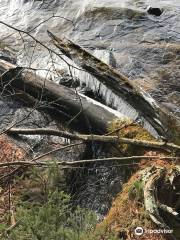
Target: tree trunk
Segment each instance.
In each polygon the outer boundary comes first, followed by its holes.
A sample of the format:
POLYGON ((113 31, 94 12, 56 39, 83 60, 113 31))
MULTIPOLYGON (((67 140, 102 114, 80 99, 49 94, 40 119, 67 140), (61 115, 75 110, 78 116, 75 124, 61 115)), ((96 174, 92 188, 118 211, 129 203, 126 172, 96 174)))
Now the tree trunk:
POLYGON ((53 115, 55 111, 65 118, 64 119, 70 123, 72 123, 67 126, 72 126, 73 122, 81 128, 81 129, 96 132, 106 132, 108 124, 114 119, 123 115, 81 94, 80 95, 73 90, 57 84, 53 82, 43 78, 37 75, 34 71, 20 68, 3 60, 0 60, 0 71, 2 74, 1 79, 1 83, 0 87, 2 92, 8 94, 12 93, 14 91, 18 97, 24 100, 25 99, 33 106, 39 108, 43 107, 44 103, 49 106, 47 108, 53 109, 53 115))
POLYGON ((175 118, 175 117, 161 109, 155 102, 152 98, 132 83, 128 78, 94 56, 78 45, 69 40, 65 38, 61 39, 55 36, 50 32, 48 30, 48 33, 51 38, 53 42, 61 51, 66 56, 83 69, 92 75, 109 89, 117 96, 122 99, 133 108, 138 112, 140 119, 144 119, 157 131, 159 135, 165 136, 172 140, 176 139, 178 142, 179 137, 180 127, 180 123, 175 118))

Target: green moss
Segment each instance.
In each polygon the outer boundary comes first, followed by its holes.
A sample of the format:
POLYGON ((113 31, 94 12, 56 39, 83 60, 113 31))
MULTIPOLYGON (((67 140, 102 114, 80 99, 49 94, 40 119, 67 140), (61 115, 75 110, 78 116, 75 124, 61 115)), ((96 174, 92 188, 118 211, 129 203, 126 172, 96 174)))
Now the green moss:
POLYGON ((104 220, 99 226, 97 229, 99 230, 100 229, 104 231, 104 235, 107 236, 111 232, 113 232, 115 236, 120 236, 124 232, 125 234, 131 229, 139 224, 142 226, 141 222, 140 221, 139 214, 142 210, 142 207, 136 206, 136 202, 129 197, 129 193, 133 187, 135 182, 137 182, 139 178, 138 179, 138 175, 133 175, 135 176, 131 177, 129 181, 124 185, 123 190, 121 193, 119 193, 112 204, 112 206, 108 214, 104 220), (137 207, 139 213, 137 215, 139 216, 134 216, 134 211, 137 207))
POLYGON ((145 13, 141 11, 133 10, 135 9, 126 8, 122 8, 104 7, 98 7, 100 8, 95 8, 85 12, 85 16, 89 18, 98 17, 104 18, 107 19, 116 19, 125 18, 130 19, 137 20, 143 16, 145 15, 145 13))
MULTIPOLYGON (((125 119, 116 119, 112 122, 111 123, 108 128, 108 132, 113 132, 113 136, 115 134, 120 138, 127 138, 139 140, 145 140, 149 141, 154 140, 154 137, 146 130, 142 128, 142 127, 135 123, 133 123, 133 121, 127 118, 123 118, 125 119)), ((119 143, 119 147, 120 149, 125 155, 129 156, 136 155, 140 154, 140 155, 145 153, 145 148, 143 147, 137 146, 130 144, 125 144, 119 143)))
POLYGON ((128 195, 131 200, 135 201, 140 203, 140 202, 142 203, 144 199, 143 192, 144 184, 142 180, 138 180, 136 181, 130 186, 128 195))
POLYGON ((0 43, 0 49, 2 50, 6 48, 7 46, 7 45, 1 42, 0 43))

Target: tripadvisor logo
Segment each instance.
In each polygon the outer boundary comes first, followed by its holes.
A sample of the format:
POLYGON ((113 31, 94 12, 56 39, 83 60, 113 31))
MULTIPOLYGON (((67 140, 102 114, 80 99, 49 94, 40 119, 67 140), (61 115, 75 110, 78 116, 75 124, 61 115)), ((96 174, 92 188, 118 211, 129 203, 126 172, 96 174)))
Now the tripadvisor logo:
POLYGON ((135 233, 135 235, 139 236, 143 234, 144 233, 144 229, 141 227, 136 227, 134 231, 135 233))
POLYGON ((136 227, 134 230, 135 235, 140 236, 145 233, 152 234, 172 234, 173 232, 173 230, 168 228, 166 229, 144 229, 141 227, 136 227))

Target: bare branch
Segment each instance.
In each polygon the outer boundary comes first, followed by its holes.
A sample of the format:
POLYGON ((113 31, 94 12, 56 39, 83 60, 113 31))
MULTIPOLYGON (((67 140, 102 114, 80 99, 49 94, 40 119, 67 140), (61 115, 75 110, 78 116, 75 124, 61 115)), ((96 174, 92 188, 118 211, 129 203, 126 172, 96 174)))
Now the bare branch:
POLYGON ((27 129, 11 128, 10 130, 9 128, 9 133, 16 134, 36 135, 53 135, 68 138, 74 140, 81 140, 86 142, 91 141, 105 142, 112 143, 120 143, 129 144, 151 148, 161 149, 166 150, 171 150, 180 151, 180 146, 173 143, 164 142, 150 141, 134 139, 126 138, 120 138, 117 136, 94 135, 92 135, 74 134, 66 132, 53 129, 42 128, 32 129, 27 129))
MULTIPOLYGON (((68 166, 85 165, 96 163, 101 163, 111 162, 115 162, 119 161, 121 164, 130 162, 133 164, 137 163, 141 160, 145 159, 146 160, 158 159, 159 160, 175 160, 180 159, 180 157, 168 157, 150 156, 138 156, 124 157, 120 157, 104 158, 98 159, 80 160, 71 162, 61 161, 56 162, 48 161, 39 161, 34 162, 36 158, 36 160, 43 157, 42 156, 42 155, 38 157, 33 159, 33 161, 20 161, 8 162, 0 163, 0 169, 1 167, 14 166, 36 166, 48 166, 48 165, 56 163, 58 165, 68 166)), ((69 144, 67 147, 70 146, 69 144)), ((47 152, 46 155, 48 154, 47 152)))

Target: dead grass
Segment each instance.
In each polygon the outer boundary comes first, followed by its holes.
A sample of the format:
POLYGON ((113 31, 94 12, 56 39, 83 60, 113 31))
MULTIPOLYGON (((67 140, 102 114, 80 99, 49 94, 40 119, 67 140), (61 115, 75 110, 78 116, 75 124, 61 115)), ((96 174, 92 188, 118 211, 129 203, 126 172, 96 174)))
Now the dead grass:
MULTIPOLYGON (((4 134, 0 135, 0 162, 9 162, 14 161, 21 160, 23 159, 25 155, 25 151, 14 143, 13 140, 4 134)), ((12 204, 13 198, 17 193, 17 185, 15 188, 15 184, 13 182, 9 182, 5 185, 1 185, 0 190, 0 224, 3 223, 7 222, 7 218, 6 213, 12 212, 13 207, 12 204)), ((0 169, 0 180, 14 169, 13 167, 4 167, 0 169)))

